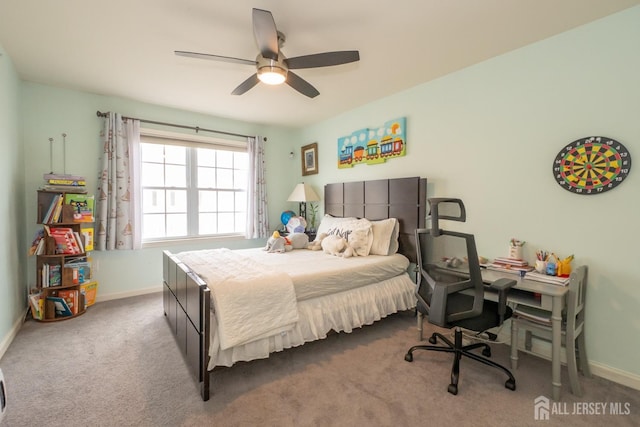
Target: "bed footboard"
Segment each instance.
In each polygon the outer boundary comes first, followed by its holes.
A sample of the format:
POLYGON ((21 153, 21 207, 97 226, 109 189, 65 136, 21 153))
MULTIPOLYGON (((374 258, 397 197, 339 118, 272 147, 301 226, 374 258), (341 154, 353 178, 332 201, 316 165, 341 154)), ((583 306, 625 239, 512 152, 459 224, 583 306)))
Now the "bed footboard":
POLYGON ((168 251, 163 251, 163 297, 164 313, 178 345, 200 389, 200 393, 204 401, 209 400, 209 373, 207 369, 209 361, 210 321, 210 291, 206 284, 184 264, 168 251))

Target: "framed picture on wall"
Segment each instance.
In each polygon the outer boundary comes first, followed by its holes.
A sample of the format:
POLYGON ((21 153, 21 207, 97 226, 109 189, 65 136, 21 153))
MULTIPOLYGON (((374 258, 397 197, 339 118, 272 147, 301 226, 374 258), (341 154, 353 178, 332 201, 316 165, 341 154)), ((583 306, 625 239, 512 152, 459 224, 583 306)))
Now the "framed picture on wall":
POLYGON ((318 158, 317 160, 318 152, 317 143, 311 143, 313 144, 306 145, 301 148, 302 170, 302 176, 310 175, 318 173, 318 158))

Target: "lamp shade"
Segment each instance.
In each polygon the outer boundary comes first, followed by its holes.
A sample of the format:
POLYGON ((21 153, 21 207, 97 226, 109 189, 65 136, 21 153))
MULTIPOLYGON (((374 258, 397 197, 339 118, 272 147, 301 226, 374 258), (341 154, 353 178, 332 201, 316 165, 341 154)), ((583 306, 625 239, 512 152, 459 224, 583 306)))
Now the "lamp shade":
POLYGON ((293 191, 288 198, 287 201, 294 202, 306 202, 319 201, 320 199, 317 194, 309 184, 304 183, 300 183, 296 185, 293 191))

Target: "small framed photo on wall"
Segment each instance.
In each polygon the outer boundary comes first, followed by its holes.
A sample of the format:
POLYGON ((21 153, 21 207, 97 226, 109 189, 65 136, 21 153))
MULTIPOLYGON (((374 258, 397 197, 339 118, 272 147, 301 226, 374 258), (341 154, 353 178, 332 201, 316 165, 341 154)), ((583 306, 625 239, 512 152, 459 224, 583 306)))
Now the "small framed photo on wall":
POLYGON ((310 175, 318 173, 318 158, 317 160, 318 152, 317 143, 311 143, 313 144, 306 145, 301 148, 302 170, 302 176, 310 175))

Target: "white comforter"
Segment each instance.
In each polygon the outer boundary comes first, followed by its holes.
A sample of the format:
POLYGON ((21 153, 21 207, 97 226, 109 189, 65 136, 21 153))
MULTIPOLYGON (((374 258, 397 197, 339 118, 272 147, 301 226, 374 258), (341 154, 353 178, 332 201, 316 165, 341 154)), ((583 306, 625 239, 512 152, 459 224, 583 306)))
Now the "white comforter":
POLYGON ((286 272, 292 279, 297 300, 299 301, 331 294, 337 293, 378 282, 397 276, 407 271, 409 264, 409 260, 401 254, 394 254, 389 256, 371 255, 364 257, 343 258, 326 254, 321 251, 303 250, 295 250, 284 253, 269 253, 259 248, 235 250, 240 254, 249 257, 257 263, 270 267, 278 271, 286 272))
POLYGON ((201 276, 207 283, 211 290, 218 321, 218 330, 221 349, 225 349, 251 342, 261 338, 289 330, 298 319, 298 313, 296 305, 296 297, 291 278, 286 274, 267 266, 255 263, 249 258, 228 249, 214 249, 209 250, 185 252, 178 254, 178 258, 201 276), (212 256, 216 257, 217 262, 211 263, 212 256))

